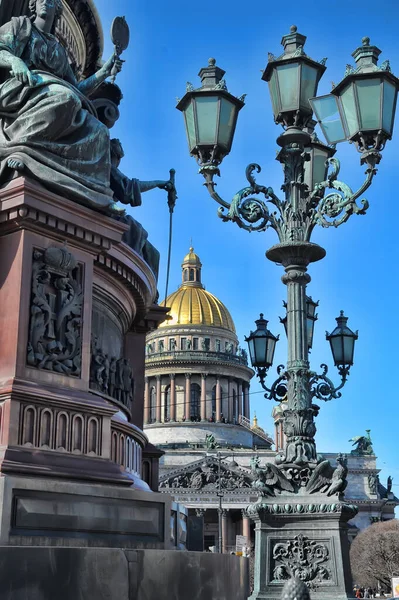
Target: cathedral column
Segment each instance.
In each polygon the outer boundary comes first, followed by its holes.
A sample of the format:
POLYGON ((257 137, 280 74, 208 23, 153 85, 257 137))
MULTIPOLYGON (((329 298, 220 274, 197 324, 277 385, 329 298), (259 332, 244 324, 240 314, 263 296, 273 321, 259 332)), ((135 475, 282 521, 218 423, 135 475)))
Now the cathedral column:
POLYGON ((246 546, 250 548, 251 544, 250 527, 250 519, 247 514, 245 510, 242 510, 242 535, 246 537, 247 538, 247 542, 246 546))
POLYGON ((244 416, 248 419, 250 419, 250 410, 249 391, 249 384, 245 384, 244 389, 244 416))
POLYGON ((191 373, 186 373, 185 375, 186 379, 185 392, 185 405, 184 416, 186 421, 190 421, 190 416, 191 394, 191 373))
POLYGON ((144 424, 148 424, 150 419, 150 404, 149 397, 150 393, 149 388, 149 378, 145 376, 145 380, 144 401, 144 424))
POLYGON ((202 372, 201 377, 201 394, 200 409, 201 421, 206 421, 206 382, 207 374, 202 372))
POLYGON ((220 380, 221 379, 217 378, 216 383, 216 422, 221 422, 222 403, 221 394, 221 387, 220 380))
POLYGON ((170 377, 170 420, 172 421, 176 421, 176 393, 175 378, 175 374, 171 372, 170 377))
POLYGON ((237 416, 238 418, 243 415, 243 387, 242 382, 240 379, 238 382, 238 414, 237 416))
POLYGON ((161 418, 161 376, 157 374, 156 379, 156 423, 160 423, 162 419, 161 418))
POLYGON ((228 413, 227 418, 229 423, 232 423, 233 419, 233 400, 232 383, 230 378, 228 378, 228 413))
POLYGON ((228 510, 226 509, 222 509, 222 553, 227 553, 228 539, 228 510))

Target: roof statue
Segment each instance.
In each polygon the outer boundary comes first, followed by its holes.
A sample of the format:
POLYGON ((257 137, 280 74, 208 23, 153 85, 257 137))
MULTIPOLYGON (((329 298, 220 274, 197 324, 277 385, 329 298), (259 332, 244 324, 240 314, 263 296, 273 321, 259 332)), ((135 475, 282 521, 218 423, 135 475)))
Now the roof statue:
POLYGON ((100 210, 108 211, 113 203, 113 196, 110 186, 110 153, 108 129, 97 118, 90 96, 108 77, 121 70, 122 62, 114 53, 95 74, 78 82, 68 60, 67 52, 54 36, 55 26, 63 11, 62 0, 30 0, 29 5, 31 16, 14 17, 0 28, 0 66, 7 71, 6 79, 0 82, 0 181, 7 181, 14 171, 31 176, 53 191, 100 210))
POLYGON ((353 442, 353 446, 357 446, 351 452, 352 455, 373 455, 374 452, 370 435, 370 430, 366 430, 366 436, 355 436, 348 441, 353 442))

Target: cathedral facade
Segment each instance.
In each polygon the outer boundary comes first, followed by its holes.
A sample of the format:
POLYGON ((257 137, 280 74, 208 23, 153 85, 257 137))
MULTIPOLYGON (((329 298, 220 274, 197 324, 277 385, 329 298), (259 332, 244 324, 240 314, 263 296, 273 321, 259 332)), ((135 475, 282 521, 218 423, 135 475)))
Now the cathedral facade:
MULTIPOLYGON (((166 300, 165 305, 170 307, 169 319, 148 335, 146 346, 144 425, 149 441, 166 453, 161 457, 159 490, 170 494, 189 510, 188 547, 197 550, 221 546, 223 552, 237 551, 241 546, 254 547, 254 529, 245 511, 247 506, 258 499, 251 468, 257 460, 260 464, 274 462, 275 453, 284 446, 283 420, 284 404, 273 408, 274 437, 259 427, 256 417, 251 420, 250 385, 254 372, 248 365, 246 351, 240 348, 233 320, 226 306, 205 288, 202 282, 202 263, 191 247, 182 264, 182 283, 166 300)), ((348 486, 346 492, 346 501, 357 505, 360 511, 350 523, 349 535, 353 538, 357 532, 375 521, 393 518, 397 500, 391 491, 379 482, 375 454, 359 455, 351 454, 348 448, 348 486)), ((335 467, 337 454, 329 453, 325 455, 335 467)))

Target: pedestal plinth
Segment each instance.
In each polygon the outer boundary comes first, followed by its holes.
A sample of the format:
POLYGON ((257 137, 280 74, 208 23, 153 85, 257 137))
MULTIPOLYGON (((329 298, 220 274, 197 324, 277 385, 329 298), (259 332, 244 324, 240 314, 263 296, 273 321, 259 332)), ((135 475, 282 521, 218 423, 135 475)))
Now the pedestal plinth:
POLYGON ((259 502, 248 507, 247 512, 255 523, 255 563, 254 590, 249 600, 280 600, 282 589, 286 580, 296 577, 305 582, 310 588, 312 600, 346 600, 353 597, 349 557, 349 545, 347 535, 347 522, 356 515, 357 507, 346 504, 338 499, 315 495, 300 495, 295 500, 292 495, 259 502))
POLYGON ((59 538, 79 539, 79 545, 98 545, 163 548, 168 545, 169 499, 163 495, 150 493, 148 485, 141 479, 142 453, 148 441, 142 430, 145 334, 164 318, 166 310, 153 304, 156 294, 156 280, 145 260, 121 241, 127 225, 47 191, 38 184, 22 177, 12 181, 0 190, 0 430, 1 515, 0 536, 2 544, 69 544, 59 538))

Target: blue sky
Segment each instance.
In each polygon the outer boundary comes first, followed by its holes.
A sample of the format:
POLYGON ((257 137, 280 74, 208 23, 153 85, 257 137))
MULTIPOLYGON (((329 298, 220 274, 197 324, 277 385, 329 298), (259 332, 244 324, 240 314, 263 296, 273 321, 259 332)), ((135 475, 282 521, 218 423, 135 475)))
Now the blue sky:
MULTIPOLYGON (((214 3, 150 0, 95 0, 103 21, 107 55, 113 50, 108 36, 112 17, 125 14, 131 29, 131 44, 124 56, 126 63, 117 80, 124 93, 120 119, 111 134, 122 140, 126 155, 121 167, 126 174, 145 180, 167 178, 171 167, 175 167, 178 197, 175 214, 170 292, 180 284, 180 265, 192 237, 194 246, 203 261, 203 279, 207 288, 225 303, 233 316, 241 343, 260 312, 264 312, 272 331, 280 336, 274 364, 286 363, 285 333, 277 318, 283 315, 282 302, 287 291, 281 281, 282 269, 265 259, 265 250, 278 241, 273 231, 249 234, 231 223, 223 223, 216 215, 217 205, 208 195, 194 159, 188 153, 182 114, 175 109, 176 97, 184 94, 187 80, 199 86, 197 74, 211 55, 225 71, 229 91, 238 96, 247 92, 246 105, 240 114, 232 151, 222 164, 218 191, 227 201, 246 184, 245 167, 252 161, 263 166, 257 182, 274 188, 277 194, 282 182, 281 165, 275 161, 276 138, 282 130, 273 122, 267 86, 261 79, 261 70, 266 67, 268 51, 279 55, 281 38, 293 23, 308 38, 305 50, 314 60, 328 57, 327 70, 319 86, 319 94, 330 93, 331 81, 340 82, 347 63, 354 63, 351 54, 365 35, 383 50, 380 60, 390 59, 393 72, 399 76, 399 46, 397 40, 398 0, 362 1, 346 0, 314 1, 302 2, 287 0, 283 3, 253 0, 250 5, 232 0, 220 0, 214 3)), ((399 315, 397 308, 399 265, 397 188, 399 120, 392 141, 388 143, 374 183, 365 195, 371 204, 367 215, 353 217, 338 229, 316 229, 313 240, 327 249, 326 259, 310 266, 309 294, 320 303, 311 360, 315 371, 323 361, 328 363, 333 380, 338 381, 324 333, 333 330, 340 308, 349 316, 349 326, 359 332, 354 365, 341 399, 323 404, 317 422, 317 451, 351 451, 348 439, 370 428, 383 484, 390 473, 394 478, 394 489, 399 496, 398 425, 398 396, 394 376, 398 363, 399 315)), ((144 225, 162 255, 159 290, 164 291, 168 234, 168 217, 165 193, 157 190, 143 196, 143 206, 132 210, 134 217, 144 225)), ((355 189, 361 185, 364 174, 355 147, 345 143, 338 146, 337 157, 342 161, 340 178, 355 189)), ((264 399, 255 380, 252 386, 251 404, 265 430, 272 431, 271 402, 264 399)), ((270 384, 276 371, 270 370, 270 384)))

